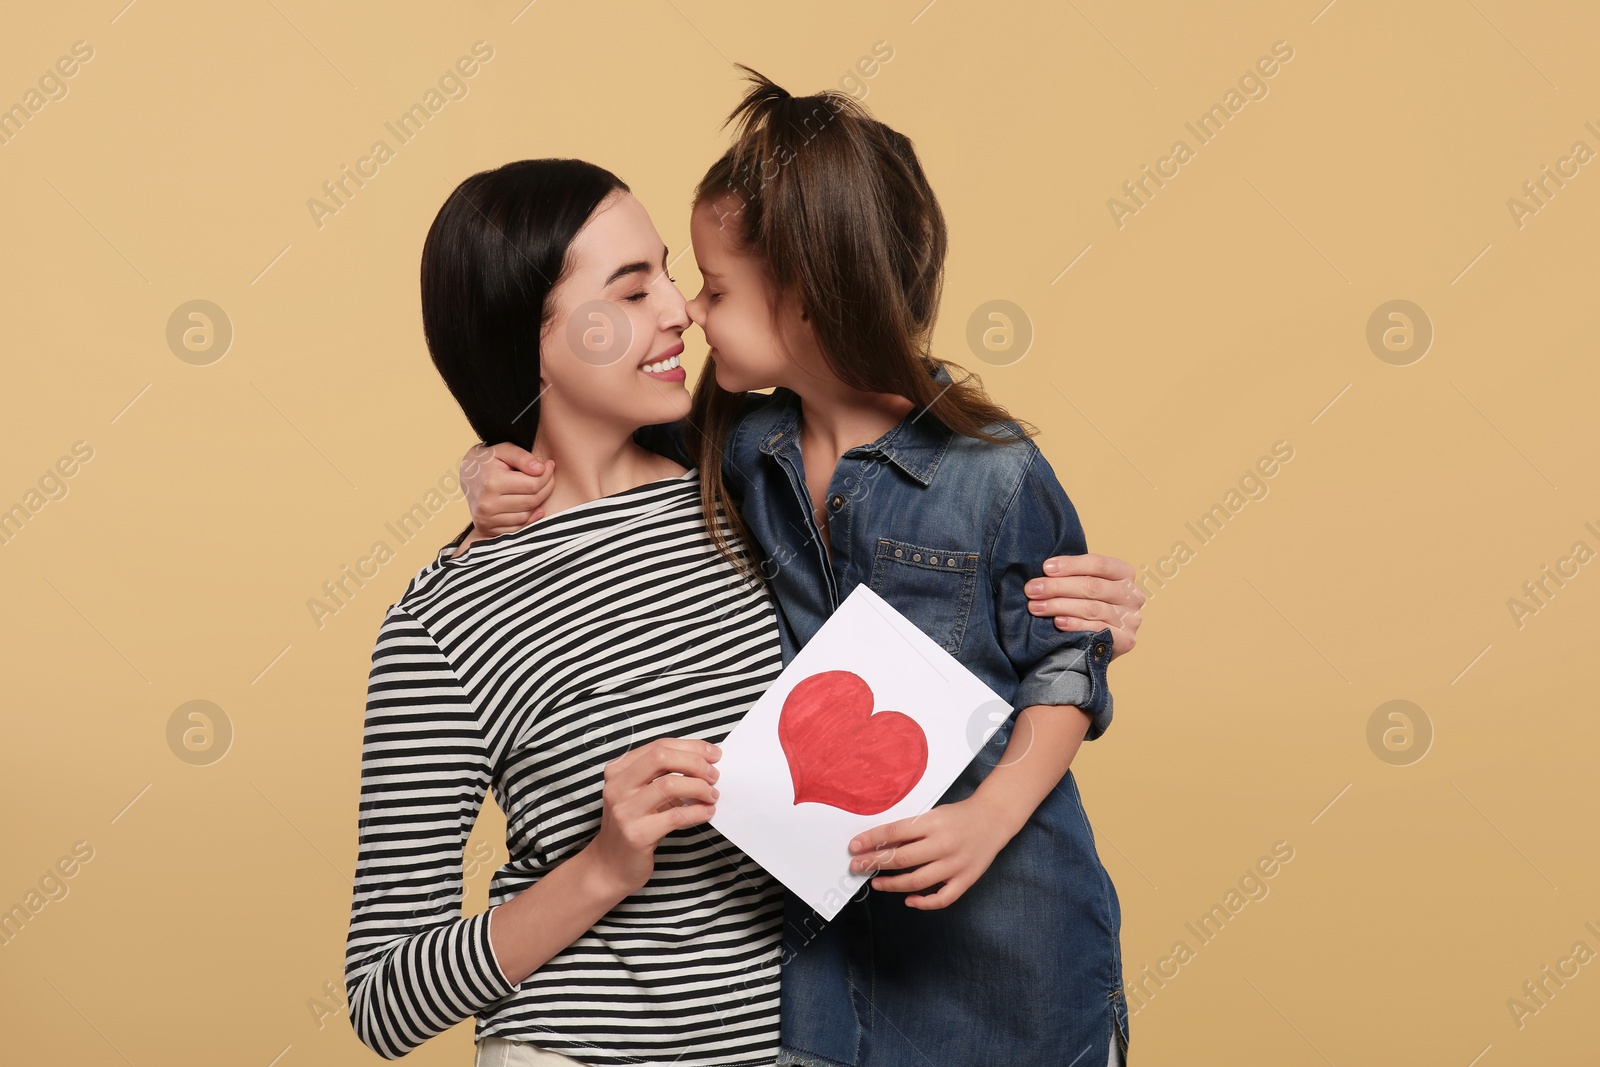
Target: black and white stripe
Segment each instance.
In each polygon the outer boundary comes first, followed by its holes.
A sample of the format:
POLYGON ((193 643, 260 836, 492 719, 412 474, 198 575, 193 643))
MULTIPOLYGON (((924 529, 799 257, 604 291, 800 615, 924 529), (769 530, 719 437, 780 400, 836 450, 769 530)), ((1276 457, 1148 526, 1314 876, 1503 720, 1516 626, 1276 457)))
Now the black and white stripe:
POLYGON ((357 869, 346 951, 346 982, 351 1022, 362 1041, 385 1058, 395 1058, 471 1015, 479 1016, 476 1035, 526 1041, 595 1065, 671 1063, 679 1067, 771 1064, 777 1055, 781 886, 708 824, 671 832, 657 847, 653 879, 517 987, 504 979, 487 937, 492 911, 584 846, 600 827, 604 763, 660 736, 701 737, 720 742, 782 668, 780 640, 768 593, 746 582, 717 554, 703 526, 695 471, 567 509, 522 530, 483 541, 455 560, 447 548, 416 576, 382 623, 373 657, 364 728, 357 869), (492 876, 489 912, 461 917, 466 841, 489 788, 507 817, 508 862, 492 876))

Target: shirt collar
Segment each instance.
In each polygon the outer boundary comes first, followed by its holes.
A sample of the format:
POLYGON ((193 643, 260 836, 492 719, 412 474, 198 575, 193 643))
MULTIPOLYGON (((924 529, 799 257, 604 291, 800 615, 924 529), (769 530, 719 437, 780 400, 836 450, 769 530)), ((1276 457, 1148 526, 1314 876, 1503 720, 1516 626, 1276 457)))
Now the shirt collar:
MULTIPOLYGON (((850 449, 844 455, 863 454, 882 456, 924 487, 929 484, 955 434, 923 408, 911 412, 876 441, 850 449)), ((801 405, 798 395, 780 387, 774 394, 780 401, 765 410, 768 416, 759 427, 759 451, 772 456, 782 449, 797 447, 801 405)), ((929 376, 941 383, 952 382, 949 373, 942 364, 933 363, 929 376)))

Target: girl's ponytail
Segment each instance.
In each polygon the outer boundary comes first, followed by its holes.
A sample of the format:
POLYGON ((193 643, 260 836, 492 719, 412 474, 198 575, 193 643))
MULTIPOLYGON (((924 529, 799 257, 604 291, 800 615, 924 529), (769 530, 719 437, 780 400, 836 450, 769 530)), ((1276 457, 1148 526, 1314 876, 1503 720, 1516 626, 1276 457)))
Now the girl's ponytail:
MULTIPOLYGON (((798 98, 747 66, 738 63, 754 83, 724 123, 736 125, 733 144, 702 178, 694 194, 695 205, 709 201, 739 244, 765 264, 776 292, 795 292, 833 373, 853 389, 904 396, 958 434, 995 442, 1016 440, 1016 435, 993 424, 1011 421, 1007 411, 987 398, 978 379, 929 351, 941 293, 948 236, 943 214, 909 139, 871 117, 855 98, 832 90, 798 98), (935 363, 950 369, 952 385, 941 385, 929 373, 935 363)), ((728 559, 739 561, 713 520, 719 507, 742 536, 748 532, 721 478, 721 457, 741 401, 716 385, 714 368, 708 367, 699 380, 690 417, 692 443, 699 459, 703 501, 714 541, 728 559)))

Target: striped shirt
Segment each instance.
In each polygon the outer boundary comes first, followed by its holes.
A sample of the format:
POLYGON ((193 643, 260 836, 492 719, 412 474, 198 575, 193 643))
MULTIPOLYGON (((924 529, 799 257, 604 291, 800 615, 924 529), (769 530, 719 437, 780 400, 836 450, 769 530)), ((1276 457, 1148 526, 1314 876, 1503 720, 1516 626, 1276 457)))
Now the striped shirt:
POLYGON ((344 966, 350 1018, 359 1039, 384 1058, 394 1059, 469 1016, 479 1017, 475 1034, 528 1042, 588 1064, 771 1065, 778 1052, 781 885, 707 823, 673 831, 660 841, 650 881, 518 985, 506 980, 488 939, 493 911, 585 846, 600 828, 604 763, 661 736, 722 740, 782 669, 781 648, 771 600, 718 555, 704 528, 696 470, 571 507, 517 531, 478 542, 457 559, 448 546, 416 576, 381 624, 369 676, 361 770, 358 860, 344 966), (465 845, 489 788, 506 816, 508 861, 492 875, 488 912, 462 917, 465 845))

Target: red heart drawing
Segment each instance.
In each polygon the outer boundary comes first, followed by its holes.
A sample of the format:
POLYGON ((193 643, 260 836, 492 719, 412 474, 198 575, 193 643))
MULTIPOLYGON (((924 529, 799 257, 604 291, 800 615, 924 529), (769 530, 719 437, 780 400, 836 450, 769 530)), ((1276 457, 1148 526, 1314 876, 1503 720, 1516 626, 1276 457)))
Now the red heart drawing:
POLYGON ((785 700, 778 724, 779 739, 790 768, 796 804, 814 801, 864 815, 881 813, 905 797, 920 780, 926 768, 928 751, 925 733, 913 718, 898 711, 874 712, 874 695, 869 685, 853 672, 838 670, 815 674, 796 685, 785 700))

